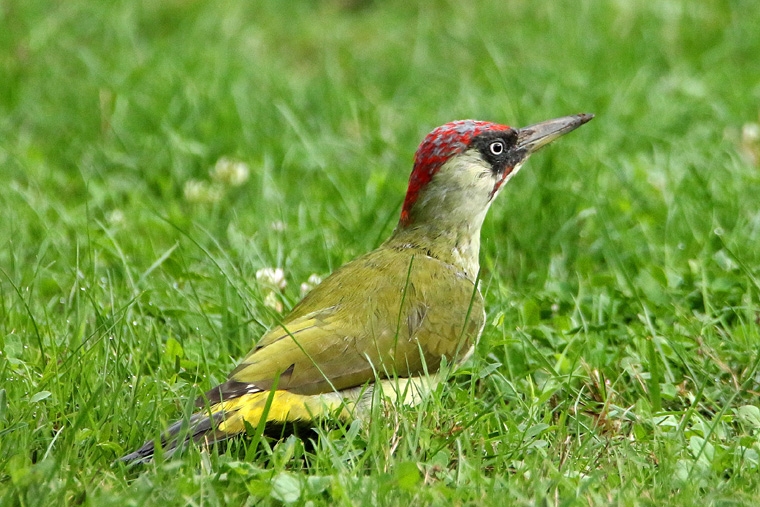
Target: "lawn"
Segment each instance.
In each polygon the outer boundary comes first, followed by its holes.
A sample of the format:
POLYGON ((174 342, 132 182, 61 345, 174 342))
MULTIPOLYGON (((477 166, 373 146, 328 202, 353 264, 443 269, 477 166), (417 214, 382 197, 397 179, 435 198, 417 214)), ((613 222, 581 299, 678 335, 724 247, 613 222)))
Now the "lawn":
POLYGON ((324 0, 315 2, 7 0, 0 4, 0 504, 4 505, 572 505, 755 505, 760 494, 760 9, 752 0, 485 2, 324 0), (178 458, 131 469, 113 462, 191 410, 195 396, 220 382, 257 340, 319 278, 381 243, 396 225, 415 148, 429 130, 452 119, 475 118, 521 126, 578 112, 596 113, 595 120, 532 157, 495 203, 483 228, 481 287, 487 306, 487 324, 475 355, 423 404, 347 424, 327 421, 296 436, 238 439, 212 450, 193 448, 178 458), (285 284, 261 279, 267 268, 281 268, 285 284))

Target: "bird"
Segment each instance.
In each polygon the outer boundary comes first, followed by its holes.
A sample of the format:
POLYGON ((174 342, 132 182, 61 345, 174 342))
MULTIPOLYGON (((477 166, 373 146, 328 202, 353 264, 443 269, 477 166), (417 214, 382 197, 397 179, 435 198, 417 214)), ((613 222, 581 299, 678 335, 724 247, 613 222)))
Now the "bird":
POLYGON ((487 121, 461 120, 447 123, 431 131, 418 147, 397 226, 389 238, 376 249, 341 266, 306 295, 279 324, 264 334, 245 358, 231 372, 226 381, 197 398, 198 411, 166 429, 161 436, 119 459, 127 463, 147 463, 153 459, 157 444, 166 459, 194 442, 206 446, 246 432, 246 426, 258 428, 260 424, 312 423, 329 416, 343 421, 362 417, 380 395, 383 402, 416 405, 446 378, 447 371, 469 358, 482 332, 486 317, 483 298, 478 288, 481 227, 492 203, 533 153, 561 136, 592 120, 594 114, 576 114, 517 128, 487 121))

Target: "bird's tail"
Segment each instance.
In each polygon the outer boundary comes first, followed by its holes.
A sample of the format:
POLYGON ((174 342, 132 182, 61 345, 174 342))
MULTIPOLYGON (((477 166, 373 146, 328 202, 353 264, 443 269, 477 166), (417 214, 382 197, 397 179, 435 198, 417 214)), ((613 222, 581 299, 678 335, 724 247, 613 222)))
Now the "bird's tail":
POLYGON ((206 410, 194 413, 186 420, 177 421, 166 430, 159 441, 150 440, 137 450, 120 458, 119 461, 130 463, 146 463, 152 460, 158 443, 165 458, 169 458, 192 442, 209 445, 245 432, 247 425, 256 429, 263 418, 268 423, 285 424, 289 423, 308 422, 327 415, 338 413, 339 417, 344 419, 349 417, 350 410, 344 405, 345 397, 339 393, 329 393, 313 396, 296 394, 282 390, 264 391, 244 395, 213 405, 206 410))
MULTIPOLYGON (((167 429, 159 442, 164 458, 169 458, 192 442, 209 445, 246 432, 246 426, 257 428, 262 420, 266 423, 280 424, 295 423, 307 423, 326 416, 335 416, 344 421, 369 412, 374 402, 374 392, 378 393, 384 400, 407 405, 415 405, 441 381, 439 374, 427 377, 384 379, 372 384, 331 392, 312 395, 301 395, 284 390, 262 391, 246 394, 214 404, 205 410, 195 413, 187 419, 176 422, 167 429)), ((146 463, 152 460, 156 449, 156 441, 150 440, 137 450, 122 457, 119 461, 130 463, 146 463)))

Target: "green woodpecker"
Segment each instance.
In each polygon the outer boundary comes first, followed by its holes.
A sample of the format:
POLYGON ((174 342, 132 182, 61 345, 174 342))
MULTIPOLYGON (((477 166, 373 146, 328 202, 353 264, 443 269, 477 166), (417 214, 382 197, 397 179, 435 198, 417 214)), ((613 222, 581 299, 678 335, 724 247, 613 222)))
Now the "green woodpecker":
MULTIPOLYGON (((256 429, 264 417, 266 423, 307 423, 328 414, 345 420, 357 416, 372 403, 374 393, 398 403, 415 404, 442 379, 441 364, 459 364, 471 354, 483 329, 485 316, 483 300, 477 287, 481 225, 492 202, 533 152, 594 118, 591 114, 577 114, 518 129, 488 122, 469 120, 451 122, 433 130, 418 148, 398 225, 390 237, 375 250, 344 265, 311 291, 278 326, 265 334, 223 383, 209 391, 196 402, 203 408, 186 420, 173 424, 159 440, 166 458, 189 442, 212 443, 246 432, 246 424, 256 429)), ((152 440, 121 460, 145 462, 151 459, 156 447, 152 440)))

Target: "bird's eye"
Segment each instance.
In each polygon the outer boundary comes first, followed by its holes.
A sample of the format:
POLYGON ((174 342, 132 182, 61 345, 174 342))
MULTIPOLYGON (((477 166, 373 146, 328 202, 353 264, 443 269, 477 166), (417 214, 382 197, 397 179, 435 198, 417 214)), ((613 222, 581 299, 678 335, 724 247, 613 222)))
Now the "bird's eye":
POLYGON ((505 148, 503 141, 499 140, 494 142, 489 145, 489 149, 492 155, 498 156, 502 154, 504 152, 505 148))

